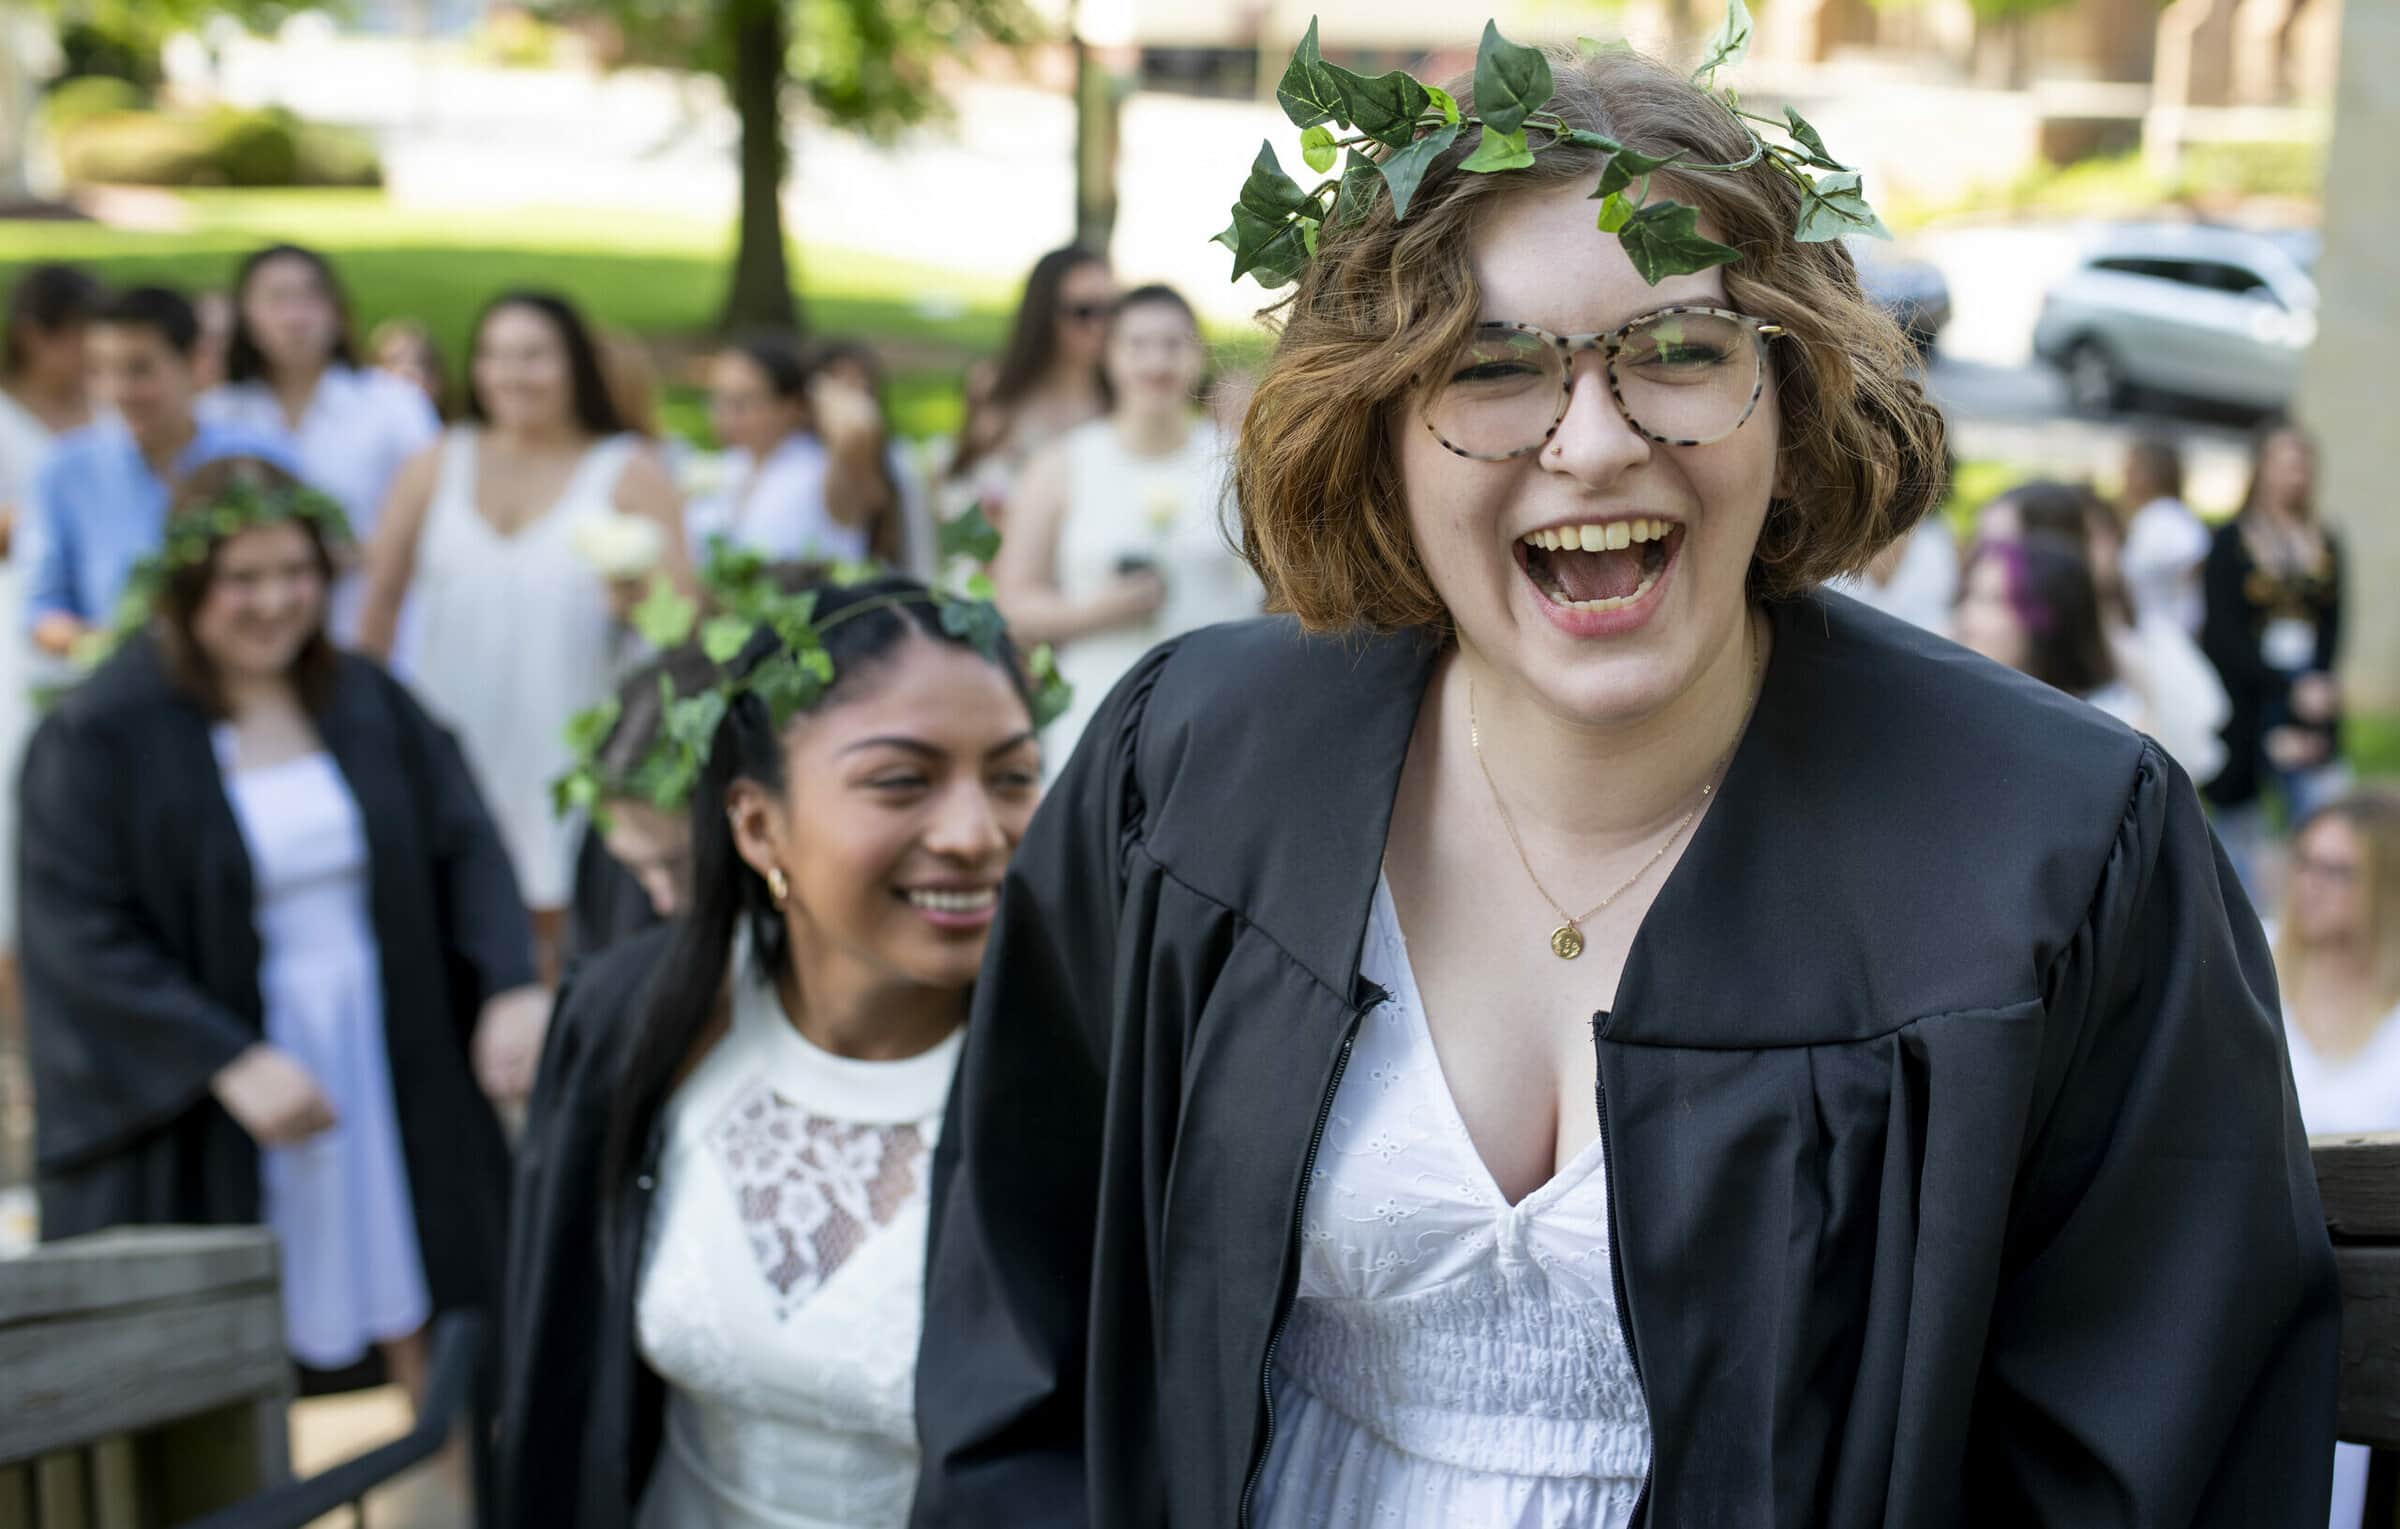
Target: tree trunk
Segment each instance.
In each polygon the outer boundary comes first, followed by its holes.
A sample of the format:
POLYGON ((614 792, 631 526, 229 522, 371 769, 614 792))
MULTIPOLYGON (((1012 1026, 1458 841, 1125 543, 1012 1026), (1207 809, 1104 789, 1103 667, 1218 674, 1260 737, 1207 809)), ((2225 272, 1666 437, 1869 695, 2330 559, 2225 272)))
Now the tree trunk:
POLYGON ((1073 42, 1076 73, 1074 89, 1076 137, 1076 244, 1105 256, 1109 246, 1118 210, 1117 190, 1120 108, 1117 77, 1103 51, 1078 37, 1073 42))
POLYGON ((724 330, 799 329, 801 320, 793 298, 780 196, 787 166, 783 114, 788 42, 783 0, 721 0, 727 45, 727 79, 740 127, 740 210, 734 270, 721 322, 724 330))

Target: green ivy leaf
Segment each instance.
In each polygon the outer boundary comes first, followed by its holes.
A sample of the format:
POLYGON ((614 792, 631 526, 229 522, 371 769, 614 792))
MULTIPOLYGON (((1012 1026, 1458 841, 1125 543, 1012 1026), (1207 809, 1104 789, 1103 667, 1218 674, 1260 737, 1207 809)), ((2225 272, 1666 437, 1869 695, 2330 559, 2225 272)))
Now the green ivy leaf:
POLYGON ((1424 175, 1434 160, 1451 147, 1461 130, 1458 126, 1446 124, 1428 132, 1380 161, 1378 168, 1392 195, 1395 221, 1402 221, 1424 175))
POLYGON ((1740 252, 1707 239, 1697 232, 1697 209, 1668 199, 1636 207, 1617 234, 1621 245, 1644 280, 1653 286, 1669 275, 1690 274, 1740 260, 1740 252))
POLYGON ((1799 242, 1826 242, 1854 232, 1889 240, 1892 236, 1861 194, 1861 175, 1855 171, 1846 171, 1816 179, 1805 195, 1796 235, 1799 242))
POLYGON ((1302 221, 1297 215, 1268 220, 1237 204, 1232 224, 1216 241, 1233 249, 1235 257, 1232 279, 1238 280, 1245 274, 1254 275, 1264 287, 1273 288, 1291 284, 1305 267, 1309 257, 1302 221))
POLYGON ((1333 210, 1333 218, 1337 227, 1351 227, 1364 222, 1372 207, 1373 198, 1384 179, 1382 169, 1373 158, 1353 149, 1348 151, 1333 210))
POLYGON ((700 631, 700 642, 703 651, 711 662, 720 665, 730 663, 748 643, 755 628, 752 622, 737 615, 726 615, 712 618, 703 624, 700 631))
POLYGON ((1455 125, 1461 123, 1462 115, 1458 103, 1450 93, 1438 86, 1426 85, 1424 88, 1433 107, 1441 113, 1446 124, 1455 125))
POLYGON ((1634 210, 1621 192, 1608 194, 1602 201, 1597 220, 1597 228, 1603 233, 1617 233, 1622 230, 1634 210))
POLYGON ((620 699, 614 694, 576 713, 570 718, 565 730, 565 742, 572 753, 579 757, 588 755, 599 749, 613 731, 621 718, 622 706, 620 699))
POLYGON ((1833 158, 1816 129, 1794 109, 1788 106, 1785 110, 1791 137, 1808 152, 1808 163, 1827 170, 1842 171, 1851 168, 1833 158))
POLYGON ((1405 147, 1415 135, 1420 115, 1432 104, 1427 88, 1401 70, 1369 78, 1328 63, 1320 66, 1340 96, 1336 116, 1374 140, 1395 148, 1405 147))
POLYGON ((1575 40, 1576 51, 1579 58, 1587 61, 1605 55, 1633 52, 1632 44, 1626 39, 1605 40, 1587 35, 1578 35, 1575 40))
POLYGON ((1006 630, 1004 621, 996 607, 985 599, 947 601, 941 608, 940 619, 943 630, 966 641, 987 658, 998 660, 1006 630))
POLYGON ((1342 102, 1319 52, 1317 19, 1312 16, 1308 29, 1292 57, 1276 91, 1277 100, 1294 126, 1306 129, 1336 117, 1342 102))
POLYGON ((1261 149, 1241 190, 1237 205, 1263 218, 1274 219, 1298 212, 1315 210, 1316 204, 1304 189, 1284 173, 1270 143, 1262 141, 1261 149))
POLYGON ((1000 543, 999 534, 982 512, 980 506, 971 506, 961 514, 942 523, 937 532, 937 551, 941 560, 962 559, 978 563, 988 562, 997 553, 1000 543))
POLYGON ((699 612, 697 602, 681 593, 664 574, 655 575, 647 593, 630 613, 631 623, 638 634, 653 647, 662 650, 680 645, 691 637, 699 612))
POLYGON ((752 676, 752 688, 778 727, 817 703, 830 680, 831 667, 829 657, 819 649, 813 650, 819 657, 826 657, 825 674, 821 677, 803 655, 790 659, 778 659, 761 666, 752 676))
POLYGON ((1331 169, 1338 156, 1334 134, 1327 128, 1319 124, 1305 130, 1301 140, 1303 161, 1311 170, 1321 174, 1331 169))
POLYGON ((1588 130, 1570 127, 1560 135, 1559 141, 1573 146, 1595 150, 1612 155, 1622 151, 1623 145, 1616 140, 1588 130))
POLYGON ((1726 0, 1726 14, 1719 28, 1706 45, 1701 62, 1692 75, 1694 82, 1704 85, 1711 84, 1718 69, 1734 66, 1745 57, 1750 46, 1754 29, 1751 15, 1743 0, 1726 0))
POLYGON ((996 592, 993 580, 988 574, 978 573, 969 577, 964 584, 964 592, 971 600, 992 601, 996 599, 996 592))
POLYGON ((665 708, 661 724, 661 734, 680 748, 704 757, 712 745, 716 731, 727 713, 729 702, 724 691, 710 688, 676 699, 665 708))
POLYGON ((1649 175, 1673 162, 1676 155, 1652 156, 1632 149, 1619 147, 1610 157, 1591 196, 1596 200, 1619 194, 1630 188, 1635 180, 1649 175))
POLYGON ((1047 643, 1036 647, 1028 660, 1028 668, 1033 684, 1033 721, 1037 731, 1044 729, 1072 706, 1073 688, 1060 673, 1053 648, 1047 643))
POLYGON ((1529 115, 1546 105, 1556 89, 1548 58, 1538 49, 1510 42, 1498 30, 1495 23, 1488 20, 1478 50, 1474 76, 1474 100, 1478 115, 1487 129, 1506 134, 1518 131, 1529 115))
POLYGON ((1460 170, 1473 173, 1489 173, 1531 167, 1535 160, 1527 144, 1525 129, 1521 127, 1512 132, 1500 133, 1487 125, 1482 128, 1478 149, 1458 166, 1460 170))
POLYGON ((827 577, 837 588, 848 588, 872 581, 884 575, 886 571, 882 564, 869 560, 835 562, 828 571, 827 577))

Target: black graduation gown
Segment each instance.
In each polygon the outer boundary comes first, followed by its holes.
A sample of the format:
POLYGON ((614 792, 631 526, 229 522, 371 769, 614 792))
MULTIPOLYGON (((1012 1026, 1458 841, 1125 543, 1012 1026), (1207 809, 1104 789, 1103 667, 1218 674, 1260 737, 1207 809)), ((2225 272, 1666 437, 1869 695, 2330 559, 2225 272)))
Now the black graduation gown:
MULTIPOLYGON (((60 702, 32 736, 21 780, 21 957, 35 1097, 37 1162, 43 1235, 54 1239, 122 1224, 256 1222, 261 1215, 258 1152, 208 1090, 213 1074, 264 1034, 251 868, 200 705, 170 683, 151 638, 136 637, 60 702)), ((468 1044, 484 998, 532 982, 531 934, 508 861, 454 743, 387 673, 365 659, 346 655, 318 730, 359 804, 369 845, 371 918, 379 948, 391 1075, 429 1292, 436 1310, 493 1306, 506 1227, 507 1147, 494 1113, 472 1077, 468 1044)))
MULTIPOLYGON (((1645 1523, 1682 1529, 2175 1525, 2315 1529, 2326 1517, 2340 1297, 2280 1033, 2268 950, 2182 774, 2157 747, 2090 708, 1835 596, 1780 603, 1764 692, 1717 801, 1657 894, 1614 995, 1595 993, 1596 1103, 1608 1166, 1620 1302, 1656 1442, 1645 1523)), ((1377 999, 1357 968, 1395 790, 1433 655, 1420 639, 1312 641, 1276 621, 1206 630, 1148 658, 1106 705, 1016 855, 973 1006, 949 1122, 940 1143, 918 1405, 925 1459, 916 1526, 1235 1526, 1271 1437, 1265 1374, 1294 1290, 1305 1172, 1360 1020, 1377 999)))
POLYGON ((2300 725, 2339 746, 2339 718, 2320 724, 2301 724, 2287 712, 2293 676, 2268 664, 2261 645, 2270 620, 2291 615, 2310 623, 2315 637, 2310 669, 2331 674, 2337 661, 2341 634, 2342 559, 2339 541, 2326 532, 2329 569, 2323 577, 2261 578, 2238 518, 2218 528, 2203 567, 2204 617, 2199 643, 2222 679, 2229 701, 2228 719, 2221 733, 2226 746, 2226 763, 2204 789, 2209 800, 2225 808, 2246 805, 2260 796, 2266 773, 2264 738, 2270 727, 2300 725))
POLYGON ((646 1484, 662 1437, 664 1384, 639 1357, 635 1335, 635 1291, 655 1181, 659 1136, 654 1130, 634 1182, 606 1192, 601 1181, 604 1142, 624 1044, 640 1016, 676 925, 664 924, 642 931, 576 963, 563 982, 519 1147, 507 1270, 499 1412, 494 1441, 497 1529, 625 1529, 646 1484))

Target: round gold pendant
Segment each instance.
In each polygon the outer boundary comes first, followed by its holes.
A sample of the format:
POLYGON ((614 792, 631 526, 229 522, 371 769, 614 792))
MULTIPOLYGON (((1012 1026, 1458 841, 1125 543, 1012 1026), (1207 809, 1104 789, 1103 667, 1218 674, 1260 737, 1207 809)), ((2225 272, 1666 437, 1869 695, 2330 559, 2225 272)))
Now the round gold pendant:
POLYGON ((1553 954, 1563 960, 1573 960, 1580 956, 1585 947, 1584 936, 1574 924, 1570 923, 1561 926, 1552 933, 1549 943, 1553 954))

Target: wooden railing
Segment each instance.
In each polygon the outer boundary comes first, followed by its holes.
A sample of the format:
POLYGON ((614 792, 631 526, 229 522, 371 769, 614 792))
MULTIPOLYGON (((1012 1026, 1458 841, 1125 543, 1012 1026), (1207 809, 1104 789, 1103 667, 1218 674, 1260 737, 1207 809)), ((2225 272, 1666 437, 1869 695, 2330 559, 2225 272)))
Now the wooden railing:
POLYGON ((21 1258, 0 1262, 0 1529, 147 1529, 184 1523, 281 1483, 288 1475, 287 1407, 294 1375, 284 1346, 275 1245, 264 1228, 131 1228, 46 1245, 21 1258))

